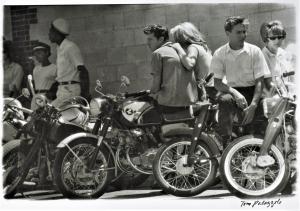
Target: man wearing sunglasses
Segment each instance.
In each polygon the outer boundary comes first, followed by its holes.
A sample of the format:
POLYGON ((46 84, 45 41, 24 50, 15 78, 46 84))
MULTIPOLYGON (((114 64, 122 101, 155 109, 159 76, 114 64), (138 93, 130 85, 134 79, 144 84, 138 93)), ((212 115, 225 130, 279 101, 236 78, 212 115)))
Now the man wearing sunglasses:
MULTIPOLYGON (((283 49, 281 47, 283 43, 286 36, 286 32, 281 22, 276 20, 268 23, 263 23, 260 30, 261 37, 265 44, 265 46, 262 50, 264 56, 269 68, 270 74, 266 80, 266 84, 268 89, 275 85, 279 88, 283 85, 276 82, 276 77, 281 77, 283 73, 293 71, 294 69, 292 64, 289 58, 290 58, 289 54, 283 49)), ((294 78, 290 77, 285 79, 283 79, 291 82, 294 78)))

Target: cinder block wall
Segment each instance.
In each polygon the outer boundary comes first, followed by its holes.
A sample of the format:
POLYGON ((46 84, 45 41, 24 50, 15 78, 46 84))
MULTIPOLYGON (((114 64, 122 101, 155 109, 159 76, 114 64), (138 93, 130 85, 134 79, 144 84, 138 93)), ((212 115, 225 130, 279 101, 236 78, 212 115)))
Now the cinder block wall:
MULTIPOLYGON (((170 28, 181 22, 189 21, 195 24, 206 37, 209 47, 214 51, 221 45, 226 43, 227 39, 223 27, 224 21, 226 17, 234 15, 240 15, 246 17, 250 20, 250 27, 247 41, 262 47, 263 45, 259 33, 259 29, 262 22, 277 19, 282 21, 285 26, 288 33, 286 43, 295 42, 296 38, 296 21, 295 6, 286 4, 275 4, 258 3, 254 4, 187 4, 165 5, 87 5, 65 6, 32 6, 25 8, 29 11, 36 11, 37 22, 29 22, 29 38, 24 38, 33 41, 38 40, 50 44, 48 37, 49 26, 52 20, 58 17, 66 18, 70 23, 72 31, 69 38, 78 44, 82 52, 87 67, 90 72, 91 86, 91 92, 95 95, 93 89, 96 79, 100 79, 103 83, 105 92, 113 93, 117 91, 120 83, 120 75, 127 75, 131 80, 131 85, 128 91, 133 91, 150 88, 151 83, 150 70, 150 65, 151 53, 146 44, 146 40, 142 30, 145 25, 155 23, 165 25, 170 28)), ((5 36, 10 37, 16 31, 14 19, 18 16, 13 11, 17 9, 16 5, 15 7, 5 7, 5 15, 10 16, 5 18, 5 36), (8 27, 11 23, 12 27, 8 27)), ((55 50, 55 45, 51 44, 52 52, 51 60, 55 62, 56 51, 55 50)), ((16 37, 11 37, 15 41, 16 37)))

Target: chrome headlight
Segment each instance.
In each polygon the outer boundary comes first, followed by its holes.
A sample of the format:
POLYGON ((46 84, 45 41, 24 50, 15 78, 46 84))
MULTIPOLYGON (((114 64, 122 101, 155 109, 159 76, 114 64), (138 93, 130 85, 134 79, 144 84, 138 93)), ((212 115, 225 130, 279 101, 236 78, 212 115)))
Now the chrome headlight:
POLYGON ((46 105, 47 101, 46 97, 43 95, 36 95, 34 98, 36 106, 39 108, 40 107, 44 107, 46 105))
POLYGON ((90 111, 92 116, 95 116, 101 113, 102 112, 106 112, 108 107, 108 103, 106 99, 98 98, 93 98, 90 102, 90 111))

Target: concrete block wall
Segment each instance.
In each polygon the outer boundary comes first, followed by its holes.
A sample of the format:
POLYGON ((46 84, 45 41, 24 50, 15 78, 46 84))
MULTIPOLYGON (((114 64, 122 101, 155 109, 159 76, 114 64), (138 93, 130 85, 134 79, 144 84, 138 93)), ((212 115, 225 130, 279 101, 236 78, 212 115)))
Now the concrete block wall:
MULTIPOLYGON (((146 44, 146 39, 142 30, 144 26, 155 23, 168 26, 170 28, 181 22, 189 21, 195 24, 205 36, 208 44, 213 52, 220 46, 226 43, 227 39, 223 28, 224 22, 227 17, 234 15, 239 15, 247 17, 250 22, 250 26, 247 41, 262 47, 263 45, 259 33, 259 29, 262 22, 276 19, 281 20, 286 27, 288 33, 286 43, 296 42, 296 10, 294 5, 284 4, 271 4, 265 3, 243 4, 177 4, 169 5, 165 4, 139 5, 81 5, 59 6, 30 6, 37 10, 37 22, 30 24, 30 32, 29 36, 30 40, 38 40, 50 44, 48 37, 48 32, 51 21, 58 17, 66 18, 70 23, 72 32, 69 38, 78 44, 82 52, 86 65, 90 72, 91 86, 91 92, 95 96, 93 89, 96 79, 100 79, 103 83, 105 92, 117 92, 121 75, 127 75, 131 80, 131 85, 127 91, 134 91, 150 88, 151 84, 150 68, 151 53, 146 44)), ((9 18, 5 18, 5 35, 12 34, 8 26, 14 24, 9 18)), ((51 44, 52 50, 51 61, 55 62, 56 53, 55 49, 55 45, 51 44)))

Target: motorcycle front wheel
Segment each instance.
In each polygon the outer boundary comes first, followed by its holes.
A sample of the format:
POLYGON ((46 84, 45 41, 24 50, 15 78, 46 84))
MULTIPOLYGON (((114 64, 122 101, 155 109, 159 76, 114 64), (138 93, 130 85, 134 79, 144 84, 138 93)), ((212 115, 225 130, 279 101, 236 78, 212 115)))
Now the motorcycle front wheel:
POLYGON ((94 150, 96 147, 97 141, 87 138, 82 138, 72 142, 69 147, 65 147, 59 150, 56 156, 54 166, 54 177, 58 188, 65 197, 72 198, 78 198, 87 199, 98 198, 105 193, 107 187, 113 177, 114 167, 113 162, 113 158, 105 147, 101 146, 100 150, 97 156, 97 160, 93 169, 88 169, 87 165, 91 158, 94 150))
POLYGON ((275 163, 273 165, 263 168, 256 166, 256 160, 263 142, 263 139, 248 136, 244 138, 238 139, 230 144, 223 153, 220 164, 220 172, 223 182, 230 192, 241 198, 251 198, 266 197, 280 192, 287 184, 289 177, 289 166, 282 153, 275 145, 272 145, 269 154, 275 159, 275 163))
POLYGON ((194 165, 190 167, 186 166, 189 149, 191 142, 191 137, 175 137, 170 141, 161 147, 158 152, 155 158, 153 167, 153 171, 155 178, 158 183, 163 189, 167 193, 177 196, 184 197, 194 196, 199 194, 205 190, 211 185, 215 178, 218 166, 217 160, 213 158, 213 154, 208 146, 200 141, 197 145, 195 151, 195 156, 199 159, 194 165))

